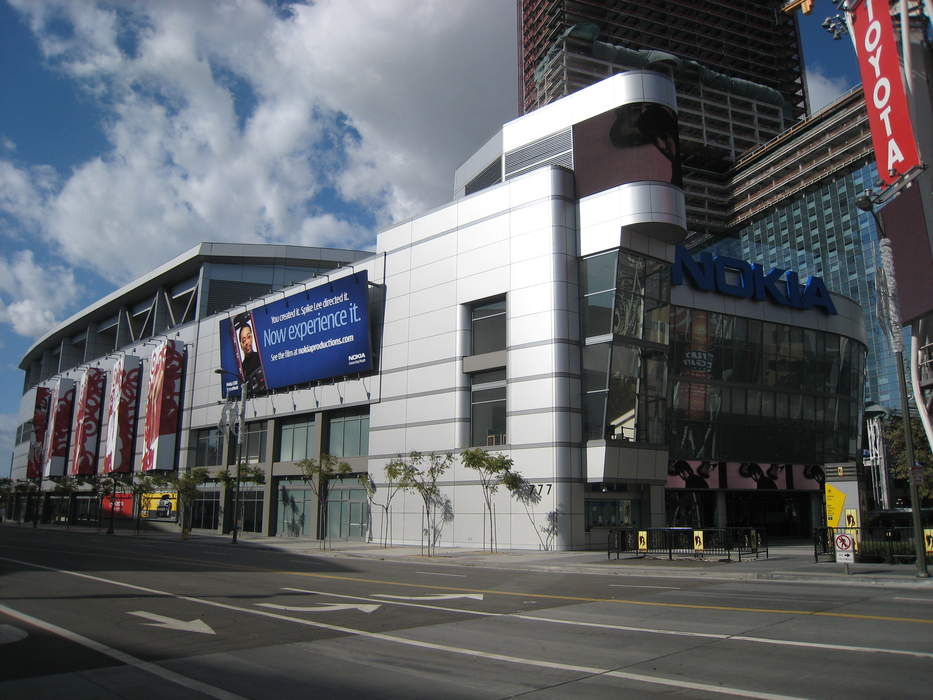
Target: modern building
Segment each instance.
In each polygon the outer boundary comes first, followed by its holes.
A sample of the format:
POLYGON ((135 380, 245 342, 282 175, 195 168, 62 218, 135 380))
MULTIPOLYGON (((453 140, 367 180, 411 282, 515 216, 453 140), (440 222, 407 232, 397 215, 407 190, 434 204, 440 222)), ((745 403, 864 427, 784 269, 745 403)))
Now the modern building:
MULTIPOLYGON (((521 503, 501 489, 493 500, 493 519, 500 548, 579 547, 600 545, 611 527, 759 525, 776 534, 806 534, 820 521, 825 466, 853 460, 859 445, 866 338, 860 306, 849 297, 829 292, 821 280, 767 273, 762 260, 695 254, 681 246, 687 235, 687 205, 680 178, 676 85, 664 71, 622 72, 508 123, 455 173, 455 201, 378 234, 375 253, 205 243, 85 310, 45 335, 24 357, 23 429, 13 457, 15 478, 44 475, 47 493, 56 475, 208 468, 212 474, 194 508, 195 527, 229 530, 233 508, 228 475, 238 453, 228 434, 231 408, 223 399, 245 388, 245 429, 239 455, 263 477, 240 485, 243 529, 278 536, 321 536, 323 521, 317 490, 300 476, 299 460, 332 455, 348 464, 351 475, 330 482, 326 526, 331 537, 364 538, 386 531, 393 542, 419 543, 427 530, 440 544, 478 547, 488 535, 482 487, 456 456, 469 446, 504 454, 537 490, 536 502, 521 503), (392 488, 385 466, 414 452, 455 456, 439 480, 441 505, 426 525, 420 496, 402 491, 383 509, 392 488)), ((148 518, 171 512, 173 493, 154 494, 148 518)))

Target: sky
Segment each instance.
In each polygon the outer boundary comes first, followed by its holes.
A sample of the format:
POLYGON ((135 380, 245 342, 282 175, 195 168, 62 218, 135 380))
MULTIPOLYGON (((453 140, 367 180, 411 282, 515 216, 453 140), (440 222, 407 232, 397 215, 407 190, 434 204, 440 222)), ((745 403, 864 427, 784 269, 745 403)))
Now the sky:
MULTIPOLYGON (((0 358, 0 475, 7 475, 24 379, 18 362, 37 339, 80 309, 202 241, 277 243, 372 249, 377 231, 451 200, 453 171, 504 123, 518 115, 515 0, 318 0, 314 3, 279 0, 0 0, 0 358)), ((850 40, 834 41, 818 24, 834 11, 830 0, 817 0, 814 12, 800 22, 811 105, 821 107, 859 82, 850 40)))

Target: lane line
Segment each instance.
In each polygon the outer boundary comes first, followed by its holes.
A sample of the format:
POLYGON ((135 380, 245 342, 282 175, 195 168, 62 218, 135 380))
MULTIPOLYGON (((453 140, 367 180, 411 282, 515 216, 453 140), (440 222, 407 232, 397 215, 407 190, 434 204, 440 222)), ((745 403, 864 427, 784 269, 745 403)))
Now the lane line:
POLYGON ((360 583, 438 590, 485 594, 538 599, 619 604, 648 607, 655 607, 772 614, 841 618, 849 619, 926 624, 933 624, 933 619, 921 618, 912 618, 823 611, 741 607, 653 601, 647 601, 533 593, 447 586, 392 581, 309 572, 283 571, 274 572, 279 574, 360 583))
POLYGON ((414 573, 420 574, 437 576, 450 577, 458 577, 465 578, 467 575, 433 572, 417 571, 414 573))
MULTIPOLYGON (((319 622, 202 599, 135 585, 82 573, 14 560, 9 560, 20 564, 86 579, 219 608, 261 616, 358 637, 418 648, 520 665, 585 674, 589 676, 607 676, 637 682, 761 700, 805 700, 804 698, 680 680, 630 672, 513 656, 424 641, 319 622)), ((152 668, 152 672, 160 672, 177 676, 182 680, 202 684, 126 654, 75 634, 78 638, 105 650, 152 668)), ((0 611, 8 611, 15 617, 22 615, 25 619, 29 616, 0 605, 0 611)), ((221 700, 246 700, 215 688, 224 694, 221 700)), ((74 634, 62 628, 56 628, 69 635, 74 634)))
POLYGON ((904 601, 910 601, 914 602, 929 603, 927 604, 933 603, 933 599, 925 598, 901 597, 894 597, 893 600, 904 601))
POLYGON ((108 646, 72 631, 0 604, 0 612, 10 617, 56 635, 143 671, 186 688, 197 691, 219 700, 248 700, 244 697, 172 671, 150 662, 145 661, 120 650, 108 646))
POLYGON ((282 590, 347 599, 410 607, 422 608, 446 612, 451 612, 484 617, 499 617, 573 626, 669 636, 712 639, 723 641, 737 641, 755 643, 769 643, 777 645, 854 652, 881 653, 933 659, 933 653, 919 651, 798 641, 722 633, 709 633, 673 630, 651 628, 553 618, 517 613, 499 613, 438 606, 422 603, 413 603, 360 596, 288 587, 284 586, 282 590))
POLYGON ((609 587, 636 588, 663 589, 677 590, 681 590, 680 587, 649 585, 618 584, 609 584, 609 587))

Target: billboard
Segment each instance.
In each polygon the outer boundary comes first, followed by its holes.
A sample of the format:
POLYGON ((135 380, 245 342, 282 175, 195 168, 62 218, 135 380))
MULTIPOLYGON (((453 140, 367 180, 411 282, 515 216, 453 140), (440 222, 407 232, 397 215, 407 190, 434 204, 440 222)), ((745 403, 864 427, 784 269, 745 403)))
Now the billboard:
POLYGON ((913 168, 920 164, 898 57, 898 51, 889 10, 889 0, 865 0, 852 10, 851 28, 857 54, 877 166, 880 178, 889 185, 913 168))
POLYGON ((97 470, 97 462, 106 375, 101 369, 87 368, 80 379, 76 399, 76 407, 69 473, 71 476, 95 474, 97 470))
POLYGON ((180 403, 184 357, 182 352, 183 344, 172 340, 165 340, 153 352, 150 359, 150 366, 145 425, 142 465, 142 471, 173 469, 175 465, 176 444, 180 425, 180 403))
POLYGON ((101 500, 101 512, 108 517, 112 514, 115 518, 132 518, 133 514, 133 496, 130 494, 118 494, 111 495, 104 495, 101 500))
POLYGON ((225 373, 222 383, 222 396, 236 395, 238 389, 236 377, 249 387, 250 395, 255 396, 279 388, 307 382, 366 371, 372 368, 368 306, 368 274, 364 270, 220 321, 220 364, 225 373))
POLYGON ((49 414, 49 405, 51 394, 51 388, 39 386, 36 390, 33 419, 33 428, 27 460, 27 478, 39 478, 42 471, 43 451, 49 414))
POLYGON ((177 492, 164 492, 160 491, 151 493, 142 493, 140 501, 140 517, 152 520, 161 520, 172 521, 176 520, 177 514, 177 492))
POLYGON ((103 473, 118 472, 124 473, 131 471, 133 458, 139 385, 141 374, 141 362, 138 357, 125 355, 117 359, 112 371, 111 386, 108 413, 107 438, 103 469, 103 473))
POLYGON ((65 476, 65 468, 68 455, 68 444, 71 430, 71 421, 75 391, 75 381, 63 378, 59 380, 51 395, 49 407, 49 420, 43 447, 43 476, 65 476))

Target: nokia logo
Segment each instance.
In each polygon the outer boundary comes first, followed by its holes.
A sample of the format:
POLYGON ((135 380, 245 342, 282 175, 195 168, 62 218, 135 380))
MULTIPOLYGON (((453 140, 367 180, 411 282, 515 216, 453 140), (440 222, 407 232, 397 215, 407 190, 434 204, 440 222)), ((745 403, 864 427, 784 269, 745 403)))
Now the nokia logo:
POLYGON ((683 246, 677 246, 671 274, 671 285, 683 284, 685 275, 690 278, 693 287, 702 291, 717 291, 722 294, 761 301, 767 299, 774 303, 802 310, 818 307, 827 315, 837 314, 829 293, 820 277, 808 277, 804 286, 799 283, 797 273, 775 268, 766 273, 760 265, 722 256, 713 257, 710 253, 701 253, 697 262, 683 246))
POLYGON ((365 360, 367 354, 363 353, 356 353, 358 354, 349 355, 347 359, 350 362, 365 360))

